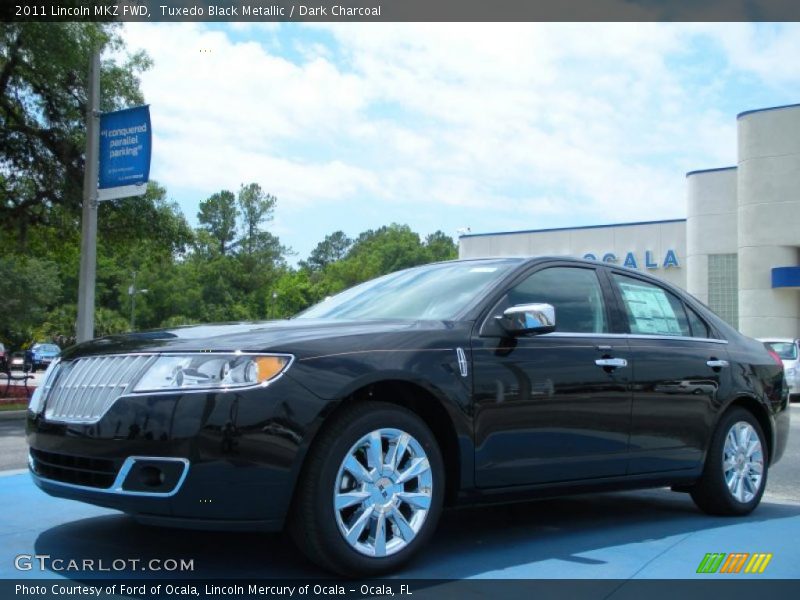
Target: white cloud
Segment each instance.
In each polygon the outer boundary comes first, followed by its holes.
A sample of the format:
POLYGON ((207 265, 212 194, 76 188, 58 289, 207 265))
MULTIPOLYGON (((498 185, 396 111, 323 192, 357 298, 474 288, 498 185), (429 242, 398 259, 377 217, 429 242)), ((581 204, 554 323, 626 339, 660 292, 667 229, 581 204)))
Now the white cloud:
POLYGON ((784 90, 800 80, 800 29, 794 25, 770 27, 741 24, 338 24, 231 29, 249 40, 236 42, 226 32, 189 24, 126 24, 125 36, 130 46, 147 48, 156 65, 142 80, 158 137, 154 176, 168 185, 197 191, 198 200, 223 187, 234 188, 241 182, 258 181, 297 211, 325 202, 343 202, 342 223, 327 223, 329 229, 342 227, 359 216, 346 214, 349 199, 370 200, 384 222, 409 220, 416 214, 434 215, 433 205, 487 215, 482 223, 463 223, 478 231, 493 228, 492 214, 520 215, 522 227, 679 217, 684 214, 684 171, 735 163, 735 112, 752 106, 720 108, 733 80, 746 76, 784 90), (329 35, 333 45, 319 41, 329 35), (715 52, 707 57, 704 44, 715 52))
POLYGON ((723 50, 732 70, 755 75, 761 82, 771 86, 797 86, 800 82, 800 62, 797 58, 800 54, 800 24, 796 23, 768 24, 729 23, 722 25, 695 24, 690 28, 699 34, 708 36, 723 50))

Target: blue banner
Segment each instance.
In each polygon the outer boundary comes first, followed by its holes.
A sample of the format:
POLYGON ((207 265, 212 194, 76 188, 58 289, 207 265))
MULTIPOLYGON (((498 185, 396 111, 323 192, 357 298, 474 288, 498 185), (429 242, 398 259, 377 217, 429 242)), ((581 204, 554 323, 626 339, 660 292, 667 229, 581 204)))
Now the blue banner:
POLYGON ((148 182, 151 158, 151 144, 152 140, 149 107, 146 105, 103 114, 100 117, 99 176, 99 189, 103 189, 144 184, 148 182))

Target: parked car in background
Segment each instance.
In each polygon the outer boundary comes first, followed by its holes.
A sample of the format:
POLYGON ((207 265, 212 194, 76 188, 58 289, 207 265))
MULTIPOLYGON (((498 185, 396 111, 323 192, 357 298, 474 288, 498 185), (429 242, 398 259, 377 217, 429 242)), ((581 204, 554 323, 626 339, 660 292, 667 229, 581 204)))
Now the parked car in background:
POLYGON ((783 362, 785 375, 790 392, 790 397, 792 401, 796 401, 800 400, 800 340, 788 338, 772 338, 761 340, 767 347, 778 355, 783 362))
POLYGON ((470 260, 432 264, 394 273, 339 293, 289 320, 195 326, 111 336, 69 347, 51 366, 32 396, 27 415, 29 463, 35 484, 51 495, 123 510, 145 524, 204 529, 275 530, 285 527, 309 558, 326 568, 347 575, 374 575, 396 569, 431 539, 443 505, 470 504, 621 488, 668 486, 690 494, 701 510, 718 515, 747 515, 761 502, 770 469, 783 456, 789 430, 788 394, 781 360, 762 343, 741 334, 692 297, 664 281, 607 263, 543 257, 470 260))
POLYGON ((36 343, 30 348, 32 369, 34 372, 39 368, 45 368, 59 356, 61 349, 56 344, 48 343, 36 343))
POLYGON ((28 358, 28 353, 24 351, 13 352, 10 356, 9 365, 9 370, 22 370, 27 371, 31 369, 31 364, 28 358))

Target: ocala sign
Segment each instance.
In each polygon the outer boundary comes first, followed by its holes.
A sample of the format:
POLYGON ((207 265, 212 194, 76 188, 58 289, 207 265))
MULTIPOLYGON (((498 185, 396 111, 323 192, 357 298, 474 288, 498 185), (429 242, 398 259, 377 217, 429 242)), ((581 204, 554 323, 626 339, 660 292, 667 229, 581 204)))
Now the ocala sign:
MULTIPOLYGON (((643 266, 648 269, 671 268, 679 268, 680 266, 676 253, 673 249, 668 249, 665 254, 663 260, 659 261, 655 259, 653 251, 647 250, 645 253, 643 266)), ((613 252, 607 252, 599 259, 597 254, 589 253, 584 254, 583 258, 591 260, 599 260, 610 263, 618 263, 619 259, 613 252)), ((631 251, 626 254, 622 264, 626 268, 638 269, 639 267, 635 254, 631 251)))

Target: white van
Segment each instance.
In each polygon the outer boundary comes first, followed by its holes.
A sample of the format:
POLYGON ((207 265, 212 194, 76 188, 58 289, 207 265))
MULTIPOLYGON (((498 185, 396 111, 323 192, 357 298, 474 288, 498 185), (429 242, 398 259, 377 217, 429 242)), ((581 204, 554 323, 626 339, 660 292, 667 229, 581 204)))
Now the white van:
POLYGON ((787 338, 771 338, 761 340, 780 357, 784 365, 785 376, 790 389, 791 399, 792 401, 800 400, 800 366, 799 362, 800 352, 800 340, 787 338))

